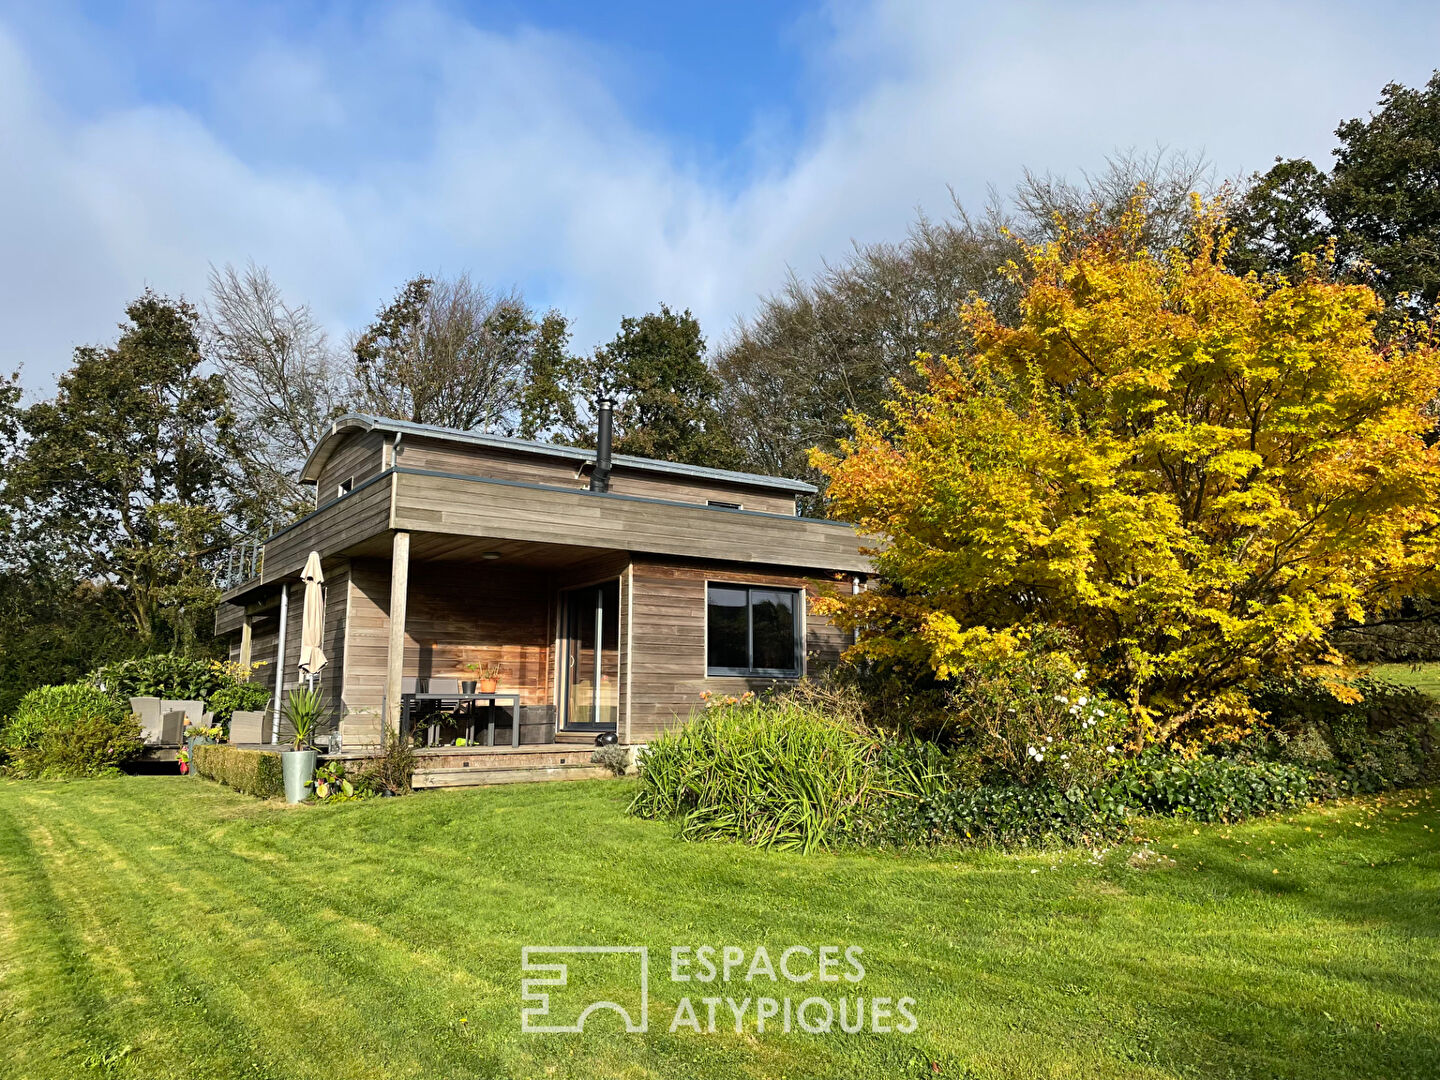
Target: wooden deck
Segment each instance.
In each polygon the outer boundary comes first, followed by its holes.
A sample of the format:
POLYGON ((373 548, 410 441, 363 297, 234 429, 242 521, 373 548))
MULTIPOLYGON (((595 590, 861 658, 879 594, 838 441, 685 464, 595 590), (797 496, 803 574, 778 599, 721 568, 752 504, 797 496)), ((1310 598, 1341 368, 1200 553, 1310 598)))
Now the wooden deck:
MULTIPOLYGON (((590 759, 595 747, 591 736, 583 743, 546 744, 515 747, 438 747, 416 749, 417 766, 411 784, 417 789, 477 786, 512 783, 614 778, 610 769, 592 764, 590 759)), ((358 768, 374 754, 367 750, 343 750, 335 754, 321 753, 320 761, 341 761, 358 768)), ((175 761, 176 748, 155 747, 142 758, 149 761, 175 761)), ((286 747, 267 744, 225 744, 241 749, 275 751, 286 747)))

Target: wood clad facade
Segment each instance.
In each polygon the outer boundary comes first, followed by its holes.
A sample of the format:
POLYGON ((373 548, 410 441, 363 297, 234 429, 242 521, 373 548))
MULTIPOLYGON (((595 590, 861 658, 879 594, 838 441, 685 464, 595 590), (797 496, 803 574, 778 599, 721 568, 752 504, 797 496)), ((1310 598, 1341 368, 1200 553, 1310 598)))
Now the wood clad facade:
MULTIPOLYGON (((563 458, 545 459, 500 449, 453 445, 437 439, 410 436, 403 439, 395 455, 395 464, 406 469, 538 484, 579 491, 588 490, 590 469, 586 464, 563 458)), ((788 516, 795 516, 796 495, 722 480, 698 483, 693 479, 644 472, 616 463, 611 475, 611 491, 616 494, 707 505, 713 502, 733 503, 742 509, 788 516)), ((327 463, 326 475, 332 471, 327 463)))
POLYGON ((473 444, 443 436, 356 427, 329 435, 328 451, 309 472, 320 493, 318 510, 266 541, 261 572, 224 595, 215 622, 238 659, 241 622, 251 619, 253 659, 264 663, 256 678, 273 689, 277 669, 287 689, 296 684, 304 590, 297 577, 310 551, 319 551, 326 576, 325 670, 322 685, 346 749, 380 743, 390 694, 409 679, 473 679, 465 665, 499 665, 500 691, 520 694, 527 726, 543 725, 547 739, 565 725, 565 688, 574 677, 575 621, 566 621, 565 606, 579 604, 577 587, 602 585, 619 600, 591 707, 613 715, 621 740, 644 743, 700 706, 702 693, 737 694, 773 685, 777 680, 707 674, 707 584, 768 585, 798 593, 804 672, 834 663, 848 642, 811 606, 821 587, 848 588, 871 568, 861 540, 848 525, 795 517, 793 502, 803 484, 653 463, 628 469, 617 462, 610 493, 592 493, 575 453, 473 444), (401 648, 391 655, 392 550, 407 588, 401 648), (279 589, 290 589, 284 658, 277 657, 279 589))
POLYGON ((380 431, 355 432, 346 438, 333 454, 329 457, 316 482, 317 505, 322 505, 344 495, 341 484, 349 484, 352 488, 381 472, 385 466, 386 436, 380 431))
POLYGON ((781 565, 800 564, 854 572, 868 572, 869 560, 860 552, 853 529, 836 523, 614 494, 602 495, 532 484, 410 472, 402 468, 394 472, 393 528, 525 541, 562 543, 688 558, 781 565))
POLYGON ((822 587, 849 588, 848 583, 836 583, 830 573, 811 576, 794 571, 757 572, 753 566, 724 563, 679 563, 640 559, 632 564, 633 594, 631 673, 630 740, 645 743, 677 720, 683 721, 707 693, 722 696, 762 691, 784 681, 779 679, 707 675, 706 634, 706 584, 761 584, 803 591, 805 599, 801 620, 804 647, 804 674, 834 665, 849 642, 825 617, 810 610, 822 587))

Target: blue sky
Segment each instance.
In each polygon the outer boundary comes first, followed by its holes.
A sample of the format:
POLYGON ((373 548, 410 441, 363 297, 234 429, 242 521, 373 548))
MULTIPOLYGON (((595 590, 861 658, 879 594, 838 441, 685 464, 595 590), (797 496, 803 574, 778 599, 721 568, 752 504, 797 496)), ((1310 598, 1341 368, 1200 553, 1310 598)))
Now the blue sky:
POLYGON ((611 336, 620 317, 667 303, 694 308, 712 339, 720 338, 792 269, 805 275, 859 242, 900 238, 917 210, 945 214, 952 189, 969 206, 1013 185, 1023 168, 1079 174, 1117 149, 1166 147, 1207 154, 1222 178, 1265 167, 1277 154, 1326 160, 1337 121, 1367 112, 1385 81, 1422 82, 1440 62, 1440 7, 1430 4, 1215 3, 980 3, 878 0, 825 3, 605 4, 560 2, 216 5, 192 3, 0 3, 0 321, 0 365, 23 365, 31 392, 45 390, 76 344, 109 339, 126 301, 147 285, 201 299, 209 266, 253 260, 268 267, 292 301, 309 303, 337 338, 369 316, 409 274, 461 272, 571 314, 582 349, 611 336))

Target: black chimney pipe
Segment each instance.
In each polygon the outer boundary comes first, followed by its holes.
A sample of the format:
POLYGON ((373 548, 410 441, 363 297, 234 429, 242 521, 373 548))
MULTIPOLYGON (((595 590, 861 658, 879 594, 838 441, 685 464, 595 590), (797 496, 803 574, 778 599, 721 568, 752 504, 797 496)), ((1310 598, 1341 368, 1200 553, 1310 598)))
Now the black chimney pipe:
POLYGON ((607 397, 600 397, 597 402, 597 418, 598 422, 596 459, 590 480, 590 492, 604 493, 609 491, 612 461, 613 409, 614 401, 607 397))

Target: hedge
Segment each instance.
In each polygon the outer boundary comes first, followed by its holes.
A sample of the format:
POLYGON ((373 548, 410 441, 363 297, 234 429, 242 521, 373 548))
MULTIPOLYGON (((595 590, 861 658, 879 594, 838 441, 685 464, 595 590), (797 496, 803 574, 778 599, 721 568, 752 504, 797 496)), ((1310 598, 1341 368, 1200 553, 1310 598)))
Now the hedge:
POLYGON ((121 763, 136 756, 142 749, 140 722, 110 696, 84 683, 38 687, 25 695, 14 716, 4 721, 0 731, 0 763, 7 761, 10 774, 29 778, 64 778, 113 774, 121 763))
POLYGON ((199 775, 227 785, 241 793, 263 798, 280 797, 284 792, 281 753, 274 751, 263 751, 237 748, 222 744, 201 744, 192 748, 192 767, 199 775))

